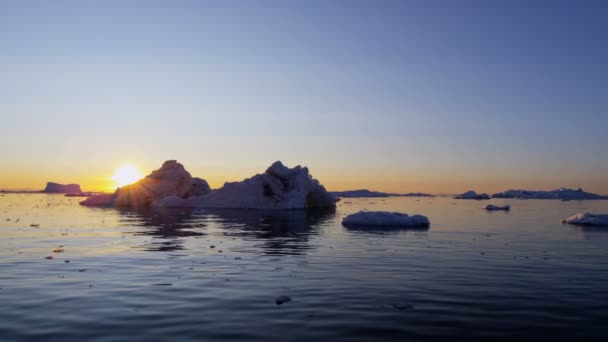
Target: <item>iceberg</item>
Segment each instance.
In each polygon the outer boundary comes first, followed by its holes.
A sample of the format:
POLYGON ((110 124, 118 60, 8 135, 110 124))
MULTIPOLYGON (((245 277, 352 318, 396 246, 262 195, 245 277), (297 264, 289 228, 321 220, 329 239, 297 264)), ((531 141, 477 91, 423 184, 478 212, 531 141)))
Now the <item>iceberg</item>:
POLYGON ((42 191, 45 193, 82 193, 81 189, 79 184, 65 184, 67 185, 51 182, 47 182, 47 184, 44 190, 42 191))
POLYGON ((434 197, 433 195, 424 193, 405 193, 401 194, 397 193, 388 193, 375 191, 371 191, 366 189, 361 189, 359 190, 352 190, 335 192, 331 192, 331 194, 337 197, 346 198, 356 198, 379 197, 434 197))
POLYGON ((359 190, 352 190, 337 192, 330 192, 335 196, 345 198, 355 198, 376 197, 387 197, 391 196, 390 194, 382 192, 375 191, 371 191, 366 189, 361 189, 359 190))
POLYGON ((471 190, 457 196, 453 198, 456 199, 461 199, 480 200, 484 200, 491 199, 489 195, 485 193, 478 194, 474 191, 471 190))
POLYGON ((155 207, 183 207, 229 209, 320 209, 335 208, 337 198, 326 190, 320 183, 309 174, 308 168, 299 166, 288 168, 278 161, 270 166, 265 172, 239 182, 228 182, 221 188, 202 196, 194 196, 185 198, 175 195, 162 198, 151 204, 155 207))
POLYGON ((313 179, 306 167, 297 166, 293 168, 288 168, 279 161, 272 164, 265 172, 239 182, 229 182, 219 189, 212 191, 206 181, 200 178, 193 178, 178 161, 171 160, 165 162, 160 169, 154 171, 143 179, 137 182, 116 190, 115 194, 93 196, 82 202, 81 205, 100 205, 120 207, 147 207, 166 208, 177 207, 231 209, 282 209, 335 208, 336 198, 325 190, 318 180, 313 179))
POLYGON ((406 214, 397 212, 375 211, 359 211, 359 212, 346 216, 341 223, 345 226, 373 226, 396 227, 416 227, 429 228, 430 223, 427 217, 420 215, 409 216, 406 214))
POLYGON ((585 225, 604 226, 608 226, 608 214, 600 214, 582 213, 578 213, 574 215, 566 218, 561 221, 564 223, 579 225, 585 225))
POLYGON ((510 206, 509 205, 499 206, 494 205, 490 204, 485 207, 486 210, 503 210, 507 211, 510 210, 510 206))
POLYGON ((504 198, 527 199, 555 199, 567 201, 570 200, 585 200, 608 199, 607 197, 592 193, 586 192, 580 188, 576 190, 565 188, 560 188, 555 190, 545 191, 523 190, 509 190, 491 195, 494 198, 504 198))
POLYGON ((192 178, 190 174, 186 171, 183 165, 174 160, 169 160, 164 162, 160 169, 156 170, 141 180, 118 189, 112 195, 104 194, 92 196, 81 202, 81 204, 90 206, 109 205, 119 207, 146 207, 156 200, 172 195, 183 197, 202 195, 210 192, 210 188, 206 181, 198 178, 192 178))

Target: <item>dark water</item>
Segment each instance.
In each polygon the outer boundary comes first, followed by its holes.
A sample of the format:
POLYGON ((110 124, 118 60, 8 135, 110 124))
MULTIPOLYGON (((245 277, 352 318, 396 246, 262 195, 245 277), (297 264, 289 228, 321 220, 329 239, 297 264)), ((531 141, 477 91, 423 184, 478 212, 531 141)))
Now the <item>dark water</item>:
POLYGON ((79 207, 77 198, 49 195, 6 194, 0 200, 0 341, 50 340, 67 341, 288 340, 456 340, 537 338, 559 340, 608 337, 608 228, 583 228, 561 224, 559 219, 579 211, 608 212, 608 201, 584 201, 580 202, 501 200, 491 203, 512 205, 512 212, 487 212, 480 208, 488 202, 458 201, 446 198, 346 199, 334 213, 239 211, 205 211, 137 212, 79 207), (343 215, 366 208, 372 210, 396 210, 430 217, 430 230, 355 230, 340 226, 343 215), (284 294, 293 300, 278 306, 274 299, 284 294), (63 252, 52 252, 60 246, 63 252))

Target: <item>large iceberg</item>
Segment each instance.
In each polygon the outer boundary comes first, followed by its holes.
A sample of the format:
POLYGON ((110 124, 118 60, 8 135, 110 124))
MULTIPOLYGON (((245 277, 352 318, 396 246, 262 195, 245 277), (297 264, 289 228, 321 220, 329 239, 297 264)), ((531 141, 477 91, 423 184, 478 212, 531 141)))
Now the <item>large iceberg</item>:
POLYGON ((556 190, 546 191, 515 190, 509 190, 492 195, 493 198, 504 198, 527 199, 548 199, 571 200, 584 200, 607 199, 607 197, 592 193, 586 192, 580 188, 576 190, 565 188, 554 189, 556 190))
POLYGON ((565 223, 580 225, 591 225, 608 226, 608 214, 600 214, 582 213, 578 213, 574 215, 564 219, 561 221, 565 223))
POLYGON ((173 195, 182 198, 204 195, 211 191, 206 181, 199 178, 192 178, 190 174, 186 171, 183 165, 174 160, 165 161, 160 169, 156 170, 141 180, 118 189, 111 195, 105 194, 93 196, 80 203, 83 205, 110 205, 118 207, 145 207, 150 205, 156 200, 160 199, 173 195))
POLYGON ((80 193, 82 192, 79 184, 62 184, 51 182, 47 182, 47 184, 43 192, 48 193, 80 193))
POLYGON ((226 182, 223 187, 203 196, 193 196, 185 198, 175 195, 169 196, 155 201, 151 206, 162 207, 228 208, 237 209, 280 209, 335 208, 336 197, 331 194, 315 179, 309 173, 308 168, 299 166, 288 168, 278 161, 270 166, 265 172, 239 182, 226 182))
POLYGON ((312 178, 306 167, 297 166, 291 169, 286 167, 279 161, 271 165, 265 172, 239 182, 228 182, 221 189, 211 190, 205 180, 198 178, 192 178, 182 165, 174 161, 166 161, 160 169, 153 172, 142 180, 119 189, 112 195, 93 196, 82 202, 83 205, 110 205, 120 207, 182 207, 205 208, 246 209, 296 209, 319 208, 335 208, 336 198, 325 190, 318 180, 312 178))
POLYGON ((485 193, 478 194, 474 191, 471 190, 456 196, 455 199, 461 199, 480 200, 484 200, 491 199, 489 195, 485 193))
POLYGON ((409 216, 406 214, 397 212, 375 211, 359 211, 359 212, 346 216, 341 223, 345 226, 372 226, 376 227, 380 226, 389 227, 417 227, 426 228, 430 226, 430 223, 427 217, 420 215, 409 216))

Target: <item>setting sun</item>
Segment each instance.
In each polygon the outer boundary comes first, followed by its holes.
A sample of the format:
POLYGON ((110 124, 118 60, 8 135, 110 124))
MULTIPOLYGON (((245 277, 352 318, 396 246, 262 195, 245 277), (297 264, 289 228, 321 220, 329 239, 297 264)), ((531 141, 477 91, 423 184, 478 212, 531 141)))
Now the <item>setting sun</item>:
POLYGON ((135 182, 142 178, 142 175, 138 169, 134 165, 130 164, 125 164, 120 167, 116 170, 114 174, 111 178, 115 183, 116 187, 121 187, 135 182))

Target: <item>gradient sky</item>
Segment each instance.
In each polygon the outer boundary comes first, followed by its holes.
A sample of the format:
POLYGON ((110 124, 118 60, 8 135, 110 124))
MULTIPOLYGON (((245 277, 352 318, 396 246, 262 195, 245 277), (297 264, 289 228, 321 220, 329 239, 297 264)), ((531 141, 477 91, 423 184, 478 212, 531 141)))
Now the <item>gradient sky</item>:
POLYGON ((492 192, 513 188, 546 189, 567 186, 608 194, 608 1, 137 1, 0 1, 0 188, 42 188, 47 180, 79 183, 87 190, 108 190, 113 169, 129 161, 146 174, 167 159, 179 159, 193 175, 206 178, 213 187, 261 172, 275 160, 308 166, 314 176, 332 190, 367 188, 386 191, 460 192, 470 189, 492 192))

